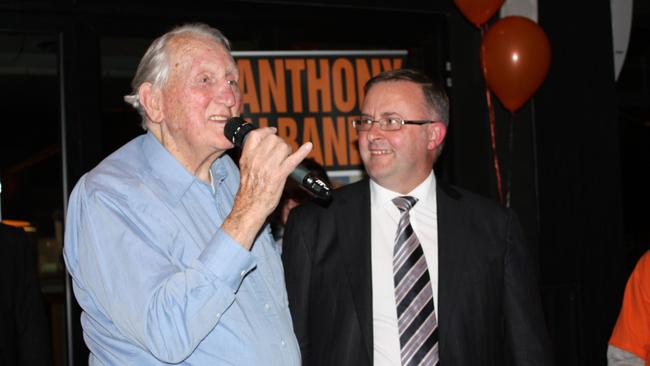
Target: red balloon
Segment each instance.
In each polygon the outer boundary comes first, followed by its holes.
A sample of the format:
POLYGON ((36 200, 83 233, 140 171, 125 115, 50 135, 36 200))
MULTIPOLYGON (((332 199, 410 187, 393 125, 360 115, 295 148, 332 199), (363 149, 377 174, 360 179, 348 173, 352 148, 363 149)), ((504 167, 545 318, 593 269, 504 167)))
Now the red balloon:
POLYGON ((479 27, 490 19, 503 4, 505 0, 454 0, 455 3, 464 15, 475 25, 479 27))
POLYGON ((511 16, 500 19, 492 25, 486 33, 482 41, 481 50, 483 73, 489 88, 494 92, 505 107, 512 113, 523 105, 537 90, 545 78, 550 64, 551 56, 551 50, 549 40, 541 27, 528 18, 517 16, 511 16))

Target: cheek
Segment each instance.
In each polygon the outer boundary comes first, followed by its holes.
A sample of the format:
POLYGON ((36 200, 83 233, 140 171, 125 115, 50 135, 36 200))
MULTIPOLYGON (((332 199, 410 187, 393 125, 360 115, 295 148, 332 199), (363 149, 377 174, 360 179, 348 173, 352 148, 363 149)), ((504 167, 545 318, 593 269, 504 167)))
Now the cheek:
POLYGON ((198 86, 183 86, 185 87, 180 87, 175 91, 177 98, 186 104, 190 105, 197 105, 204 104, 212 99, 211 97, 210 90, 206 88, 198 86))
POLYGON ((385 137, 386 143, 391 149, 398 151, 402 148, 403 148, 402 143, 403 138, 402 140, 398 130, 397 132, 399 133, 394 133, 395 134, 388 135, 385 137))
POLYGON ((203 109, 207 108, 207 107, 213 99, 209 92, 202 91, 197 91, 199 92, 188 93, 189 105, 194 106, 195 110, 198 108, 203 109))
POLYGON ((184 96, 183 100, 179 100, 178 104, 180 105, 179 108, 183 109, 183 114, 189 117, 192 123, 196 124, 200 124, 204 120, 206 111, 210 103, 211 99, 203 93, 192 93, 184 96))
POLYGON ((365 133, 361 134, 359 134, 358 139, 358 147, 359 151, 362 156, 368 152, 368 144, 365 133))

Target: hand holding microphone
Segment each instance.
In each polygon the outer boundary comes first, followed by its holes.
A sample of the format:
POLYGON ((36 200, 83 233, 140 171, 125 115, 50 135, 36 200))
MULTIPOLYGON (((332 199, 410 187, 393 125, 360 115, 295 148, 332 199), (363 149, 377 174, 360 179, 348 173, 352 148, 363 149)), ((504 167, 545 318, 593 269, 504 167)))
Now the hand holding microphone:
MULTIPOLYGON (((317 177, 311 174, 307 169, 300 165, 299 165, 291 172, 290 177, 297 182, 306 190, 317 197, 327 200, 331 198, 331 189, 327 184, 317 177)), ((224 134, 234 145, 240 148, 243 148, 247 134, 256 127, 241 117, 231 117, 227 122, 224 128, 224 134)))
POLYGON ((249 251, 257 235, 279 202, 287 177, 309 153, 312 147, 312 143, 305 143, 297 150, 292 152, 291 147, 277 135, 275 128, 261 128, 251 132, 255 128, 242 119, 238 118, 226 123, 224 127, 224 136, 239 146, 244 148, 239 159, 240 180, 239 188, 234 198, 232 210, 221 225, 221 229, 249 251), (244 136, 248 136, 244 147, 244 136))

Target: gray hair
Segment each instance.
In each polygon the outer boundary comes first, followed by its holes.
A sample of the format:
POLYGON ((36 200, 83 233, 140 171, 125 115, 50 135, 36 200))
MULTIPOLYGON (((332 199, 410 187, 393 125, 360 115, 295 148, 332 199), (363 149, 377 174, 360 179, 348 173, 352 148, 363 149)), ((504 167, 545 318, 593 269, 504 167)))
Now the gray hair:
POLYGON ((202 23, 192 23, 176 27, 154 40, 145 53, 139 64, 135 75, 131 83, 132 94, 124 96, 124 100, 135 108, 142 117, 142 122, 141 126, 146 130, 146 125, 147 119, 146 112, 140 102, 138 92, 141 85, 147 82, 151 83, 155 86, 161 86, 167 81, 169 70, 169 56, 167 46, 170 40, 179 35, 188 35, 210 39, 223 46, 230 52, 230 42, 219 30, 202 23))
POLYGON ((394 81, 406 81, 413 82, 420 85, 426 100, 427 104, 432 110, 438 114, 441 120, 445 125, 449 126, 449 100, 447 95, 442 86, 434 82, 426 75, 419 71, 411 69, 397 69, 399 70, 386 71, 379 74, 367 81, 364 87, 365 95, 372 86, 381 82, 394 81))

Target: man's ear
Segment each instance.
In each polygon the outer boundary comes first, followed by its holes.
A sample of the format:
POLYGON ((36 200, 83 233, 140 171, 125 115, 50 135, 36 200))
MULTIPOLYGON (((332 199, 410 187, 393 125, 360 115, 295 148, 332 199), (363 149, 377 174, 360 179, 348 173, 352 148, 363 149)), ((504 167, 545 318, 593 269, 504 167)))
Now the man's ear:
POLYGON ((144 82, 139 88, 138 91, 139 101, 144 109, 148 118, 148 120, 154 123, 160 123, 164 119, 163 104, 163 98, 161 90, 148 82, 144 82))
POLYGON ((427 147, 430 150, 435 150, 439 148, 443 143, 446 136, 447 128, 445 124, 441 122, 435 122, 427 125, 427 129, 429 140, 427 147))

